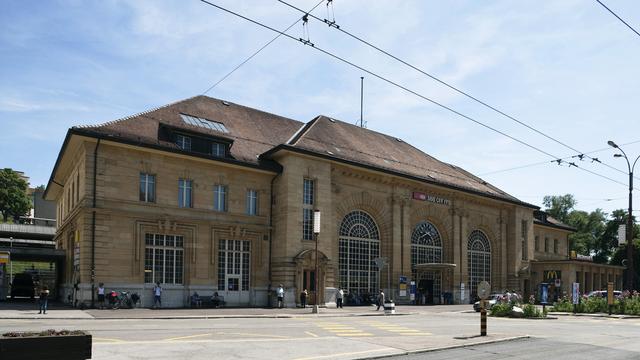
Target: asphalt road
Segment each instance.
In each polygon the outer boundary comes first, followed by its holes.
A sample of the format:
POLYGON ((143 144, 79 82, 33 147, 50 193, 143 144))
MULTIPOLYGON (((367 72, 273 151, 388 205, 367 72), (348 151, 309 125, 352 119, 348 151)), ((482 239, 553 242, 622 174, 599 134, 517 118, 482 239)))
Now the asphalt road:
POLYGON ((472 312, 431 312, 426 308, 421 313, 412 315, 328 317, 306 316, 287 318, 154 319, 3 319, 0 323, 0 332, 57 328, 89 330, 93 336, 93 359, 266 359, 353 359, 405 354, 409 352, 446 347, 463 346, 480 342, 500 340, 520 336, 531 336, 529 339, 413 355, 412 359, 493 358, 534 359, 553 357, 566 359, 602 354, 608 359, 640 359, 640 319, 620 319, 581 317, 561 317, 556 320, 533 320, 489 318, 488 337, 473 337, 479 333, 479 315, 472 312))

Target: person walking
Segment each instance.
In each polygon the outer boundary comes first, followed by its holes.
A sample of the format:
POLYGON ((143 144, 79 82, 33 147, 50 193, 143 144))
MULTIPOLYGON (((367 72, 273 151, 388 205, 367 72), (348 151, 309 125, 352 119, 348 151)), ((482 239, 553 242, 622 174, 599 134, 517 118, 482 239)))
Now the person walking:
POLYGON ((282 284, 280 284, 276 291, 278 308, 283 308, 284 304, 283 299, 284 301, 284 289, 282 284))
POLYGON ((300 300, 301 306, 302 308, 306 308, 308 295, 308 292, 305 288, 300 294, 300 300))
POLYGON ((385 295, 383 291, 381 289, 377 298, 377 307, 376 311, 378 311, 382 305, 383 309, 384 309, 385 295))
POLYGON ((47 286, 46 285, 42 287, 42 288, 39 295, 39 314, 46 314, 48 302, 49 291, 47 286))
POLYGON ((97 290, 99 307, 100 309, 104 309, 105 305, 105 292, 104 283, 100 282, 97 290))
POLYGON ((336 294, 336 304, 337 308, 343 308, 343 301, 344 293, 342 289, 340 288, 339 288, 336 294))
POLYGON ((161 299, 162 289, 160 285, 160 282, 158 281, 153 289, 154 297, 154 308, 162 307, 161 306, 161 299))

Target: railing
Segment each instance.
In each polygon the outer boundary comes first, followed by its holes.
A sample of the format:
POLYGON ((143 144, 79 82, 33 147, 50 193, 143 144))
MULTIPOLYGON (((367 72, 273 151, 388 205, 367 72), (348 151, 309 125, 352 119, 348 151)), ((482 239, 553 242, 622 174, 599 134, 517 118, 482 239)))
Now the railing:
POLYGON ((14 224, 0 223, 0 232, 20 233, 31 234, 55 235, 56 227, 52 226, 31 225, 23 224, 14 224))

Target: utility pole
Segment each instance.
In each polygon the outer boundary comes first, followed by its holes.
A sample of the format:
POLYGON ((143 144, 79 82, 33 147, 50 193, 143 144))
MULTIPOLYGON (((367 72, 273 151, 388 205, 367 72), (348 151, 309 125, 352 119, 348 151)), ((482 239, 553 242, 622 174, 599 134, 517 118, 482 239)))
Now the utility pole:
POLYGON ((632 166, 625 152, 613 141, 609 140, 608 145, 618 150, 623 154, 614 154, 614 157, 624 157, 628 165, 629 179, 629 187, 628 212, 626 238, 627 244, 626 252, 627 258, 627 275, 625 288, 632 292, 635 288, 635 274, 634 255, 633 232, 633 224, 634 226, 632 215, 633 211, 632 202, 633 180, 633 172, 638 159, 640 159, 640 154, 635 160, 632 166))

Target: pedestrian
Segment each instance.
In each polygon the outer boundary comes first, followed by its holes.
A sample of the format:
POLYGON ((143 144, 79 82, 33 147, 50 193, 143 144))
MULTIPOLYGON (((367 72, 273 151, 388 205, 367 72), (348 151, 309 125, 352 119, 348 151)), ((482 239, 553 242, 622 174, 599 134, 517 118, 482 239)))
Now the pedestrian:
POLYGON ((306 308, 307 300, 308 296, 308 292, 305 288, 300 294, 300 300, 301 306, 302 308, 306 308))
POLYGON ((276 291, 277 296, 277 300, 278 308, 283 308, 284 306, 284 289, 282 284, 280 284, 276 291))
POLYGON ((337 308, 343 308, 343 301, 344 293, 342 289, 340 288, 339 288, 336 295, 336 302, 337 308))
POLYGON ((382 305, 383 309, 384 309, 385 295, 383 291, 381 289, 377 298, 377 307, 376 311, 378 311, 382 305))
POLYGON ((46 285, 42 287, 42 288, 39 295, 39 314, 46 314, 48 302, 49 291, 47 286, 46 285))
POLYGON ((154 308, 161 307, 161 299, 162 289, 160 285, 160 282, 158 281, 153 289, 154 297, 154 308))
POLYGON ((105 292, 104 283, 100 282, 97 290, 99 306, 100 309, 104 309, 105 304, 105 292))

